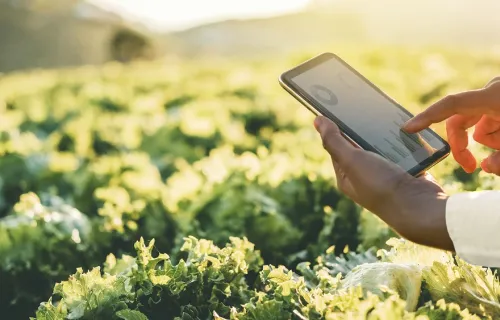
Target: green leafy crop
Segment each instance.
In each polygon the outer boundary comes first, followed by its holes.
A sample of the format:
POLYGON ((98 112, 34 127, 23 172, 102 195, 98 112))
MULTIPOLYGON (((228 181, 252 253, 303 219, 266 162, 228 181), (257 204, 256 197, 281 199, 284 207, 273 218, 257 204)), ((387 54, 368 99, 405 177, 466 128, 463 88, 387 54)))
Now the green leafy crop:
POLYGON ((68 270, 73 270, 82 265, 88 265, 88 259, 93 263, 98 263, 91 244, 92 227, 88 218, 76 209, 63 203, 60 199, 52 198, 52 206, 43 206, 36 194, 30 193, 22 196, 20 201, 14 208, 13 213, 0 221, 0 275, 2 286, 0 308, 7 308, 10 304, 21 308, 25 305, 37 303, 49 294, 55 280, 61 280, 67 277, 68 270))
MULTIPOLYGON (((298 273, 281 266, 264 265, 259 253, 246 238, 231 238, 231 242, 222 247, 215 246, 212 241, 190 237, 185 239, 181 250, 186 256, 174 264, 169 256, 163 253, 154 254, 154 240, 146 244, 142 238, 135 244, 136 256, 124 256, 119 260, 113 255, 108 255, 103 272, 98 266, 85 273, 81 268, 66 281, 58 283, 54 288, 53 297, 41 304, 36 313, 36 319, 230 319, 238 320, 251 319, 485 319, 495 319, 500 310, 495 293, 485 294, 484 271, 462 262, 449 261, 438 266, 425 264, 425 259, 401 264, 401 260, 407 259, 409 252, 424 257, 430 249, 392 239, 389 244, 393 246, 390 254, 381 252, 387 261, 379 261, 363 263, 355 267, 344 276, 340 272, 334 277, 324 265, 303 266, 298 273), (458 269, 462 270, 451 279, 430 273, 444 270, 452 273, 458 269), (466 290, 458 291, 456 283, 469 284, 466 290), (431 299, 427 301, 420 299, 429 292, 431 299)), ((497 278, 489 278, 489 287, 496 288, 500 283, 497 278)))
MULTIPOLYGON (((457 319, 500 318, 497 274, 493 270, 474 267, 449 254, 404 242, 377 217, 362 209, 337 190, 331 163, 312 125, 313 115, 280 88, 275 76, 299 61, 293 57, 248 62, 231 58, 220 62, 179 59, 54 70, 41 70, 0 76, 0 314, 2 319, 173 319, 178 320, 235 319, 457 319)), ((494 52, 472 53, 440 49, 350 48, 334 46, 340 55, 413 113, 446 93, 483 86, 495 73, 500 60, 494 52)), ((450 158, 430 170, 449 194, 465 190, 498 189, 498 178, 480 171, 468 176, 450 158)), ((481 158, 488 152, 477 145, 470 145, 481 158)), ((316 52, 301 52, 296 57, 311 57, 316 52)), ((435 129, 444 135, 442 126, 435 129)))

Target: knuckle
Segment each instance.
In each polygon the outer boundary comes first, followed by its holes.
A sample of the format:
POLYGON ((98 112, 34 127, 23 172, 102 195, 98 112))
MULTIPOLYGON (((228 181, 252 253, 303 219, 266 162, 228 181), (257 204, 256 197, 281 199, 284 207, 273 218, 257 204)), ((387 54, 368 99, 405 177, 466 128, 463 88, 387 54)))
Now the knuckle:
POLYGON ((337 133, 335 129, 329 126, 322 130, 321 135, 323 148, 329 151, 332 151, 330 150, 331 148, 333 143, 336 138, 337 133))
POLYGON ((500 77, 499 79, 491 83, 487 88, 483 89, 483 90, 491 92, 496 92, 499 88, 500 90, 500 77))
POLYGON ((490 156, 490 162, 494 164, 495 166, 500 168, 500 153, 498 152, 495 153, 490 156))
POLYGON ((491 172, 497 175, 500 175, 500 152, 499 154, 498 152, 491 155, 490 154, 489 161, 489 168, 491 172))
POLYGON ((496 85, 495 86, 500 84, 500 76, 497 76, 495 77, 489 81, 487 86, 492 86, 496 85))
POLYGON ((490 95, 489 98, 493 103, 497 103, 500 99, 500 76, 498 80, 494 82, 486 89, 490 95))
POLYGON ((323 149, 327 150, 328 151, 327 143, 326 139, 323 138, 322 141, 322 145, 323 149))
POLYGON ((491 173, 495 174, 496 175, 500 175, 500 167, 498 165, 494 164, 490 164, 490 169, 491 173))
POLYGON ((336 131, 334 127, 329 125, 326 125, 324 130, 322 131, 325 139, 328 139, 326 138, 331 137, 336 134, 336 131))
POLYGON ((473 140, 480 143, 483 142, 483 140, 482 142, 484 136, 477 131, 474 131, 472 135, 473 140))
POLYGON ((460 96, 456 94, 449 94, 443 98, 443 102, 452 109, 455 109, 458 104, 459 100, 460 100, 460 96))
POLYGON ((498 96, 498 91, 500 88, 500 77, 496 77, 498 78, 494 78, 491 82, 490 80, 489 84, 485 87, 484 88, 477 90, 483 93, 483 95, 494 94, 498 96))

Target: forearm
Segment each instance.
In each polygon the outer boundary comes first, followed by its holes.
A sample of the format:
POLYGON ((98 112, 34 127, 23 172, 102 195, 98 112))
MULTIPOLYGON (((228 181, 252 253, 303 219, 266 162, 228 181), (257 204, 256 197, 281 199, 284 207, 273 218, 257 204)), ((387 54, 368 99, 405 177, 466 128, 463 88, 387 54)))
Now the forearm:
POLYGON ((418 200, 418 202, 406 207, 406 212, 400 215, 401 219, 407 219, 410 223, 401 221, 401 235, 411 241, 423 245, 454 252, 455 250, 453 242, 448 231, 446 217, 446 208, 449 197, 442 192, 437 194, 431 194, 418 200))
POLYGON ((436 189, 428 188, 428 184, 417 182, 416 183, 405 187, 406 189, 397 194, 392 201, 388 202, 383 210, 378 210, 377 215, 399 234, 403 237, 413 242, 424 245, 436 248, 450 251, 454 251, 454 247, 453 242, 448 232, 446 220, 446 208, 449 197, 444 193, 436 189))
POLYGON ((387 210, 379 216, 402 236, 413 242, 424 245, 455 252, 462 259, 472 264, 490 267, 500 267, 500 211, 500 191, 487 191, 460 193, 449 197, 442 193, 417 192, 408 197, 399 197, 399 202, 393 205, 391 210, 387 210))

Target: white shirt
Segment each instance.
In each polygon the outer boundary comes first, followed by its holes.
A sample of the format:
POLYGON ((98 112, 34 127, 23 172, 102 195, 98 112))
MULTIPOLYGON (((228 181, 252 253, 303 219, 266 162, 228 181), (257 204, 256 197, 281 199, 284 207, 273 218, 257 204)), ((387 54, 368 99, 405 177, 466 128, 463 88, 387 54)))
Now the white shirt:
POLYGON ((469 263, 487 267, 500 267, 500 191, 480 191, 476 192, 471 192, 454 194, 448 199, 446 207, 446 222, 448 231, 458 256, 469 263))

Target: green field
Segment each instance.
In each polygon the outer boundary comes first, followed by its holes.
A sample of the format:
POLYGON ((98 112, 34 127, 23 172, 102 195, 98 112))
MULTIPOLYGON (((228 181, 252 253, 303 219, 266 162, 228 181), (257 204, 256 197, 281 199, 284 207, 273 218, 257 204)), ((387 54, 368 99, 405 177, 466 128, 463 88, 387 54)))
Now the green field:
MULTIPOLYGON (((266 61, 219 60, 195 61, 173 59, 125 66, 119 64, 54 71, 37 71, 0 77, 0 312, 2 319, 185 319, 459 319, 500 318, 500 280, 489 270, 471 266, 450 254, 404 242, 379 220, 337 192, 331 164, 312 125, 313 116, 280 88, 276 79, 282 71, 315 54, 307 51, 280 60, 266 61)), ((442 49, 402 49, 393 47, 376 49, 338 48, 338 54, 414 113, 447 93, 480 87, 500 72, 500 58, 492 53, 455 52, 442 49)), ((479 172, 468 176, 449 158, 431 171, 450 194, 464 190, 491 189, 499 185, 499 180, 479 172)), ((480 153, 487 151, 473 146, 480 153)))

